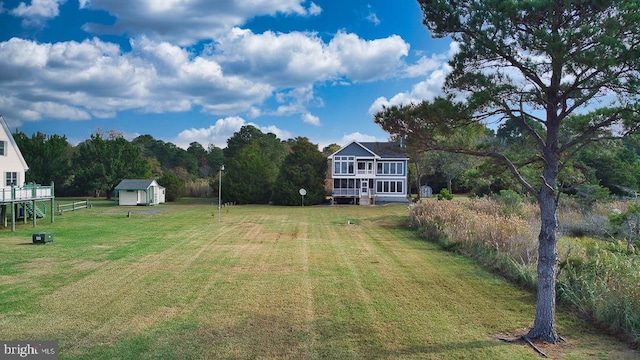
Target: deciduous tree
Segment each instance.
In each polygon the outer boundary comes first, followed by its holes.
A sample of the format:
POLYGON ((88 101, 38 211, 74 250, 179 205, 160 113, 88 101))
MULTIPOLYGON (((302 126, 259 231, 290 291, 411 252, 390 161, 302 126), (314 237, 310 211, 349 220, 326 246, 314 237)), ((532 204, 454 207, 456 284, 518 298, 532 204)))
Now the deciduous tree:
POLYGON ((76 148, 76 152, 73 158, 74 178, 74 183, 77 189, 84 193, 93 192, 96 197, 101 191, 105 191, 107 199, 111 199, 114 190, 120 181, 126 178, 141 178, 149 171, 148 164, 143 156, 139 147, 129 142, 119 134, 111 133, 106 137, 99 131, 91 135, 91 138, 79 144, 76 148))
POLYGON ((304 198, 305 204, 311 205, 322 203, 325 199, 325 192, 324 183, 327 167, 327 162, 326 158, 318 149, 317 145, 310 142, 308 138, 304 137, 300 137, 288 141, 292 151, 285 159, 282 165, 274 187, 272 199, 273 203, 279 205, 300 205, 302 200, 299 191, 302 187, 306 190, 306 194, 304 198))
POLYGON ((48 135, 38 132, 29 137, 25 134, 21 132, 16 132, 13 136, 21 151, 30 169, 26 172, 26 181, 46 185, 53 181, 57 190, 63 190, 68 185, 68 180, 71 174, 71 168, 70 163, 72 151, 72 147, 68 142, 65 136, 55 135, 48 135))

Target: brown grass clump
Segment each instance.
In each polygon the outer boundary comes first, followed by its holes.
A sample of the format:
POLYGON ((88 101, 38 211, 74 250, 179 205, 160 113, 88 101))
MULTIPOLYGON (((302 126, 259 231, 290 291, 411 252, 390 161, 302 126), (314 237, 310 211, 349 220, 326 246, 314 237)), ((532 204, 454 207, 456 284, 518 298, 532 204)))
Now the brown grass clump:
POLYGON ((464 247, 482 247, 493 250, 497 255, 504 255, 524 266, 535 264, 537 260, 537 234, 540 228, 520 216, 514 215, 501 215, 500 206, 497 202, 489 198, 482 198, 467 202, 447 201, 424 201, 413 205, 410 214, 411 225, 420 228, 425 236, 431 237, 448 246, 464 245, 464 247))

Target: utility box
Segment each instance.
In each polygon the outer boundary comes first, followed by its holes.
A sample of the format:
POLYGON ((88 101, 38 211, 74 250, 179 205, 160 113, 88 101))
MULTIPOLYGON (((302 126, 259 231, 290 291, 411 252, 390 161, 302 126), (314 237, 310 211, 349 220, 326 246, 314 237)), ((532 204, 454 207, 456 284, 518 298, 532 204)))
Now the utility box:
POLYGON ((34 244, 43 244, 53 242, 53 234, 44 232, 40 232, 42 233, 37 233, 33 234, 32 239, 34 244))

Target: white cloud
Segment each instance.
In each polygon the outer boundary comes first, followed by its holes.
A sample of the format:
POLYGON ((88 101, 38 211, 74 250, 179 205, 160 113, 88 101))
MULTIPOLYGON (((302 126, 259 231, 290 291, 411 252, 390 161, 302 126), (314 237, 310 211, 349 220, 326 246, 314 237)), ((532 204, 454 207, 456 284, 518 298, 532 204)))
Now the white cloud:
POLYGON ((235 28, 224 36, 218 39, 214 51, 213 58, 231 72, 285 87, 294 87, 308 84, 315 81, 322 81, 335 76, 339 68, 339 60, 329 56, 326 52, 326 46, 317 35, 310 33, 293 32, 286 34, 275 33, 270 31, 260 34, 254 34, 251 30, 235 28))
POLYGON ((310 113, 306 113, 302 115, 302 118, 303 122, 314 126, 319 126, 321 125, 319 117, 315 116, 310 113))
POLYGON ((253 79, 284 87, 294 87, 305 86, 310 83, 347 78, 352 81, 365 82, 396 76, 399 69, 404 66, 403 59, 408 54, 409 46, 401 37, 395 35, 385 38, 366 41, 355 34, 339 31, 327 44, 315 33, 290 32, 285 34, 268 31, 261 34, 254 34, 251 30, 235 28, 217 41, 210 50, 213 58, 230 72, 244 75, 253 79))
POLYGON ((364 142, 368 142, 385 141, 387 140, 382 140, 370 135, 362 134, 358 132, 343 135, 339 142, 339 145, 343 146, 347 145, 353 141, 364 142))
MULTIPOLYGON (((79 0, 80 8, 105 10, 117 19, 115 25, 105 28, 95 25, 86 25, 85 30, 99 32, 129 32, 131 51, 126 53, 119 45, 94 38, 80 42, 70 41, 48 44, 15 38, 0 43, 0 92, 14 108, 2 111, 22 114, 22 120, 35 120, 49 117, 75 119, 116 117, 119 112, 133 110, 147 113, 185 112, 195 110, 214 115, 227 116, 241 114, 251 119, 266 115, 290 116, 298 115, 303 122, 318 126, 321 120, 312 114, 313 108, 324 107, 324 101, 314 91, 317 85, 336 84, 343 86, 360 82, 371 82, 394 77, 417 76, 431 68, 431 63, 426 58, 408 67, 405 62, 410 46, 400 36, 394 35, 382 39, 366 40, 355 34, 339 31, 327 41, 314 32, 277 33, 270 31, 259 34, 237 27, 248 19, 263 15, 285 14, 303 16, 315 16, 323 11, 316 3, 303 0, 193 0, 187 5, 183 0, 151 1, 103 0, 79 0), (200 39, 216 39, 199 52, 184 46, 200 39), (264 109, 264 103, 274 95, 278 103, 276 108, 264 109), (50 104, 58 104, 55 111, 50 104)), ((16 13, 26 14, 30 11, 46 16, 56 16, 60 4, 67 0, 35 0, 28 6, 23 4, 15 9, 16 13)))
POLYGON ((322 11, 322 8, 313 2, 311 2, 311 3, 308 10, 308 14, 314 16, 320 15, 322 11))
POLYGON ((22 26, 35 26, 39 27, 43 25, 46 20, 57 17, 59 14, 59 6, 65 3, 67 0, 32 0, 30 6, 23 2, 22 2, 15 8, 9 11, 10 14, 17 17, 23 18, 22 26))
POLYGON ((25 119, 37 119, 45 117, 83 119, 89 114, 96 117, 114 117, 118 112, 132 109, 151 113, 188 111, 198 106, 205 112, 217 114, 230 114, 249 110, 254 104, 259 104, 272 94, 274 87, 267 84, 248 80, 238 75, 226 75, 220 65, 213 60, 193 55, 181 48, 167 43, 157 43, 145 38, 132 41, 132 52, 123 54, 117 45, 94 39, 77 42, 61 42, 53 44, 40 44, 22 39, 14 38, 0 44, 0 91, 15 106, 38 114, 29 113, 25 119), (53 103, 60 104, 55 112, 50 110, 53 103))
POLYGON ((173 143, 183 148, 187 148, 191 142, 196 141, 206 147, 211 144, 221 148, 225 148, 227 139, 231 137, 245 125, 252 125, 265 133, 273 133, 280 139, 285 140, 292 137, 291 133, 285 130, 280 129, 275 126, 260 126, 251 122, 247 123, 243 118, 235 116, 219 119, 212 125, 206 128, 194 128, 186 129, 178 134, 173 143))
POLYGON ((244 119, 235 116, 217 120, 213 125, 206 128, 192 128, 184 130, 178 134, 174 142, 178 146, 185 148, 192 142, 196 141, 206 147, 209 143, 222 148, 226 147, 226 140, 232 136, 236 132, 246 123, 244 119))
MULTIPOLYGON (((446 78, 452 69, 448 64, 448 56, 437 54, 429 58, 423 57, 415 65, 407 67, 404 71, 407 77, 417 75, 424 72, 428 73, 428 78, 413 85, 410 91, 402 92, 396 94, 389 98, 383 96, 379 97, 373 102, 369 108, 368 113, 372 116, 386 107, 414 103, 419 103, 425 100, 431 100, 440 95, 444 94, 443 89, 446 78)), ((457 51, 457 45, 451 45, 448 54, 450 55, 457 51)))
MULTIPOLYGON (((263 110, 263 114, 282 116, 288 116, 296 114, 302 114, 304 123, 305 122, 315 123, 315 121, 309 118, 305 118, 304 115, 308 113, 307 109, 309 106, 316 107, 322 107, 324 104, 321 98, 316 97, 312 85, 304 87, 281 91, 275 94, 275 100, 284 105, 279 105, 275 111, 263 110)), ((317 121, 319 126, 319 118, 317 121)))
POLYGON ((377 26, 381 24, 381 22, 376 14, 376 13, 370 11, 370 13, 366 16, 366 20, 367 20, 377 26))
POLYGON ((391 77, 396 75, 398 70, 403 64, 402 59, 408 55, 409 45, 400 36, 394 35, 383 39, 367 40, 361 39, 358 35, 342 32, 338 32, 328 45, 328 53, 340 58, 340 68, 339 73, 357 82, 364 82, 378 80, 391 77))
POLYGON ((250 118, 256 118, 262 115, 262 111, 258 108, 253 106, 248 110, 247 115, 250 118))
POLYGON ((168 41, 184 46, 193 44, 201 40, 214 39, 234 27, 243 25, 248 20, 260 16, 282 14, 304 16, 314 16, 320 14, 322 10, 318 5, 312 2, 308 7, 303 6, 306 0, 194 0, 188 1, 174 0, 152 1, 108 0, 80 0, 80 7, 106 11, 117 19, 114 25, 106 25, 91 23, 84 25, 84 30, 93 33, 130 34, 135 37, 143 33, 151 39, 162 41, 168 41))
POLYGON ((253 123, 249 123, 249 125, 252 125, 256 127, 265 133, 272 133, 276 135, 279 139, 283 140, 287 140, 293 137, 292 133, 286 130, 280 129, 274 125, 266 126, 259 126, 253 123))
POLYGON ((454 41, 452 41, 449 45, 448 58, 453 58, 460 50, 460 45, 458 42, 454 41))
POLYGON ((449 58, 439 54, 435 54, 429 57, 424 56, 419 59, 415 64, 409 65, 403 70, 403 77, 414 77, 423 76, 436 69, 442 66, 443 62, 447 61, 449 58))

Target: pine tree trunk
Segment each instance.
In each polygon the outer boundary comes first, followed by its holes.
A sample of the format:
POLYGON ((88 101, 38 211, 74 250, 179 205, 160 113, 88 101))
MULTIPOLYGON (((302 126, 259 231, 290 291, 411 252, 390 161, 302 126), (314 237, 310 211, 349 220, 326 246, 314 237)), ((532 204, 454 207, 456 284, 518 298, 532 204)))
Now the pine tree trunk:
POLYGON ((555 327, 556 297, 556 277, 558 270, 557 235, 557 208, 556 185, 558 170, 558 165, 554 151, 546 151, 545 156, 545 164, 543 172, 543 178, 544 182, 538 198, 541 218, 541 229, 539 234, 538 261, 537 267, 538 285, 535 320, 533 327, 527 335, 528 338, 540 340, 551 343, 557 343, 560 339, 555 327))

